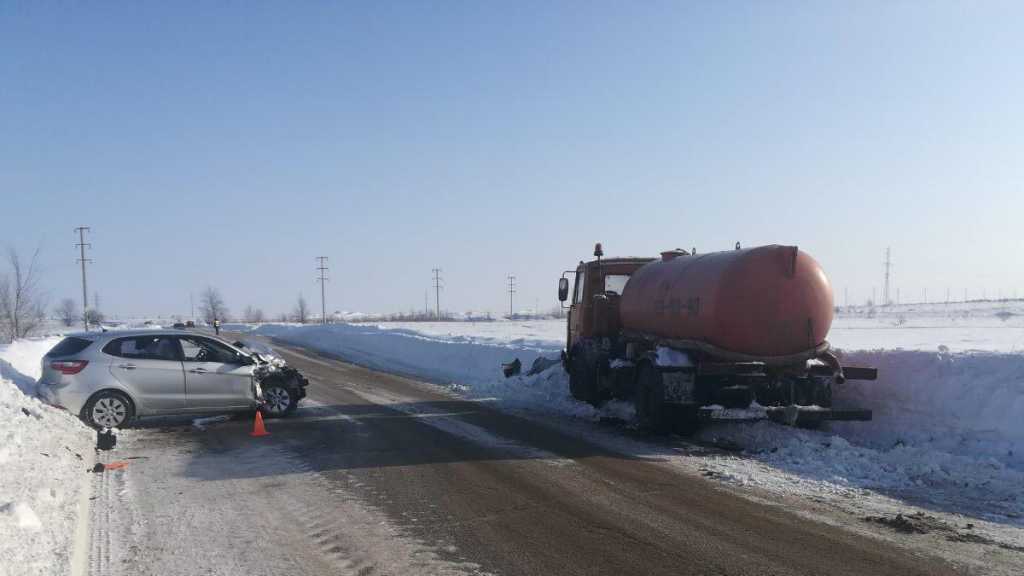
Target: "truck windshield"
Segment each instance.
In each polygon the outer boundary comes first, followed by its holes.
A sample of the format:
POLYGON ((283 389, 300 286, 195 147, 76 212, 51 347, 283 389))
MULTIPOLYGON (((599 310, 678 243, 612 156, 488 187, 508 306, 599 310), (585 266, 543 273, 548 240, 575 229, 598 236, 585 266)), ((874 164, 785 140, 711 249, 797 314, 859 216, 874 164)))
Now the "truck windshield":
POLYGON ((605 292, 613 292, 619 295, 621 295, 624 288, 630 277, 629 275, 605 275, 605 292))

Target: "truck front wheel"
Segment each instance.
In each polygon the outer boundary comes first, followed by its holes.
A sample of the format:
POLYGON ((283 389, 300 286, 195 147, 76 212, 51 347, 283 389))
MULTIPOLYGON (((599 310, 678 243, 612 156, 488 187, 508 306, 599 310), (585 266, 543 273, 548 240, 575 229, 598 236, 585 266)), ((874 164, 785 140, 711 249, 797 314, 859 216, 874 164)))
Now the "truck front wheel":
POLYGON ((661 374, 655 366, 648 362, 643 362, 638 369, 634 400, 637 421, 641 430, 657 434, 668 433, 668 421, 664 399, 664 386, 661 374))
POLYGON ((582 350, 578 350, 572 356, 569 373, 569 383, 571 395, 576 399, 596 406, 601 401, 597 389, 597 370, 595 365, 588 360, 582 350))

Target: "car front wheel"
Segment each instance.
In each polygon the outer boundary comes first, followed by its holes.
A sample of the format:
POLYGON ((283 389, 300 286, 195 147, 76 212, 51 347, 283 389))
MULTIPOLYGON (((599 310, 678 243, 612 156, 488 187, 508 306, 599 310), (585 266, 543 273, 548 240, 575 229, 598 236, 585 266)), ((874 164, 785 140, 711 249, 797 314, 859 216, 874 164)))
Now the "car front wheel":
POLYGON ((296 410, 298 402, 298 396, 292 390, 285 386, 271 383, 263 385, 263 390, 264 404, 262 408, 264 415, 276 417, 288 415, 296 410))

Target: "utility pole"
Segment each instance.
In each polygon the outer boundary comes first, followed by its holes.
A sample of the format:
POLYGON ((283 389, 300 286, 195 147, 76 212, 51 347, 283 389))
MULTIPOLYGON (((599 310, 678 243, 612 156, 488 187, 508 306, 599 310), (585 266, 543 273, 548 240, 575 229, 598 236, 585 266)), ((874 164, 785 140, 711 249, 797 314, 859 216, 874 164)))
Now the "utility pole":
POLYGON ((194 303, 193 295, 190 291, 190 303, 191 319, 194 323, 195 320, 194 303))
POLYGON ((87 247, 91 249, 91 244, 85 242, 85 233, 91 230, 89 227, 82 226, 74 229, 78 232, 80 241, 75 246, 80 249, 80 256, 78 261, 81 265, 82 287, 83 309, 83 321, 84 329, 88 332, 88 308, 87 289, 86 264, 93 261, 85 257, 85 251, 87 247))
POLYGON ((316 257, 319 264, 317 268, 319 272, 319 277, 317 280, 321 286, 321 299, 322 309, 321 324, 326 324, 327 322, 325 300, 325 285, 328 280, 326 276, 327 270, 326 262, 329 257, 323 256, 316 257))
POLYGON ((887 246, 886 253, 886 259, 884 263, 885 268, 884 279, 883 301, 883 305, 890 305, 890 287, 889 289, 891 263, 890 252, 890 248, 887 246))
POLYGON ((442 288, 442 283, 443 281, 440 275, 442 271, 440 268, 432 268, 433 278, 433 287, 435 291, 435 318, 440 321, 439 293, 442 288))
POLYGON ((512 319, 513 313, 513 296, 516 291, 515 284, 516 276, 510 274, 507 278, 508 282, 509 304, 509 318, 512 319))

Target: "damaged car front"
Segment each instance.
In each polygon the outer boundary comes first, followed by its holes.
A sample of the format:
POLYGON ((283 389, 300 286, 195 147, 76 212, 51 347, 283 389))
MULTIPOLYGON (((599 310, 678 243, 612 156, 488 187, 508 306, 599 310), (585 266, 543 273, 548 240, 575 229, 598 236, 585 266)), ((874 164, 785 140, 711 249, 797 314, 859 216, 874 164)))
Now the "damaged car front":
POLYGON ((236 341, 234 345, 248 354, 255 360, 253 375, 256 397, 262 399, 261 410, 268 416, 285 416, 295 412, 299 401, 306 396, 306 388, 310 382, 298 370, 288 365, 282 357, 275 355, 270 348, 251 341, 236 341))

